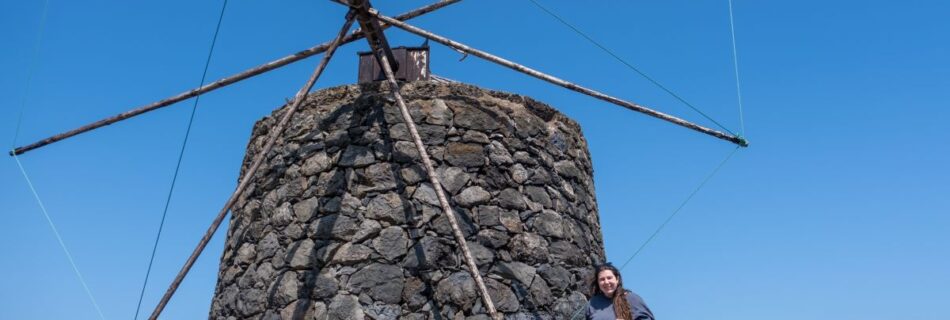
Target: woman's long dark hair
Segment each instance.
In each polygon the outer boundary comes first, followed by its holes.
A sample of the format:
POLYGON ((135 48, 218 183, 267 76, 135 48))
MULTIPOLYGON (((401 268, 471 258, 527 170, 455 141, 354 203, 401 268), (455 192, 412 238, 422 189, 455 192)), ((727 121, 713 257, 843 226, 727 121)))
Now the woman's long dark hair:
POLYGON ((596 295, 598 294, 612 300, 612 304, 615 315, 618 319, 629 320, 633 320, 632 316, 631 307, 626 298, 626 290, 623 288, 621 275, 618 269, 609 263, 605 263, 596 267, 591 285, 591 294, 596 295), (598 275, 605 270, 611 271, 617 279, 617 287, 612 297, 608 297, 605 293, 601 291, 598 282, 598 275))

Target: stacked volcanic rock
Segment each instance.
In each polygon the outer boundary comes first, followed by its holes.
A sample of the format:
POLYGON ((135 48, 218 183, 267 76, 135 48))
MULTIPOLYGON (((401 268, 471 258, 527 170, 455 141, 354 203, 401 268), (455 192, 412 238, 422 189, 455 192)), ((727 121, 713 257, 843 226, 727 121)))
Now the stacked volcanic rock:
MULTIPOLYGON (((292 120, 254 178, 253 184, 234 207, 209 318, 219 319, 488 319, 485 308, 424 169, 406 126, 385 84, 339 86, 311 94, 292 120)), ((460 84, 417 82, 404 84, 401 90, 435 167, 496 308, 509 319, 565 319, 585 304, 593 262, 603 261, 604 253, 593 186, 591 160, 579 126, 553 109, 529 98, 460 84)), ((287 107, 256 123, 241 174, 262 149, 268 134, 287 107)))

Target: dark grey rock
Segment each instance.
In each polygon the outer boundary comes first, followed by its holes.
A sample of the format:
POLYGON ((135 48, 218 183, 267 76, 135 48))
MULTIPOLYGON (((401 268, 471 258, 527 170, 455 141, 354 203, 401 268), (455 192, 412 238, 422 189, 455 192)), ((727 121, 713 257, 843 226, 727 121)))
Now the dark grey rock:
POLYGON ((397 187, 396 178, 396 172, 392 165, 388 163, 376 163, 366 167, 359 176, 358 174, 360 187, 358 189, 360 193, 385 191, 393 189, 397 187))
POLYGON ((567 290, 573 281, 571 273, 566 269, 560 266, 553 266, 546 263, 537 269, 538 274, 543 278, 554 291, 559 293, 567 290))
POLYGON ((520 309, 520 304, 517 297, 511 289, 511 288, 502 283, 489 278, 485 279, 485 285, 493 302, 497 310, 501 312, 514 312, 520 309))
POLYGON ((543 263, 548 261, 548 255, 547 242, 539 235, 532 233, 521 233, 512 238, 508 245, 513 258, 529 263, 543 263))
POLYGON ((361 269, 349 277, 348 287, 351 292, 357 292, 366 293, 376 301, 387 303, 400 303, 404 284, 403 269, 397 266, 375 263, 367 266, 361 269))
POLYGON ((496 201, 498 205, 504 208, 519 210, 523 210, 527 207, 524 200, 524 196, 517 190, 512 188, 508 188, 501 191, 496 198, 496 201))
POLYGON ((420 157, 417 148, 413 142, 407 141, 397 141, 394 143, 393 158, 395 161, 407 163, 414 163, 419 161, 420 157))
POLYGON ((530 200, 536 202, 540 204, 546 208, 550 208, 552 205, 552 201, 550 197, 545 188, 537 186, 527 186, 524 188, 524 192, 530 200))
POLYGON ((348 145, 337 163, 341 166, 348 167, 363 167, 375 162, 375 158, 370 148, 354 145, 348 145))
POLYGON ((372 243, 373 248, 384 258, 390 261, 394 261, 407 253, 408 247, 408 237, 402 228, 393 226, 382 230, 372 243))
POLYGON ((309 228, 309 233, 318 239, 336 239, 348 241, 355 235, 358 230, 358 226, 355 219, 339 214, 333 214, 316 219, 312 222, 309 228))
POLYGON ((509 236, 505 232, 492 229, 483 229, 477 233, 477 238, 480 243, 491 248, 500 248, 508 244, 509 236))
POLYGON ((437 237, 429 236, 425 236, 412 246, 403 261, 403 266, 412 269, 422 269, 422 270, 456 266, 459 262, 457 255, 451 250, 449 246, 441 242, 437 237))
POLYGON ((492 250, 485 247, 477 242, 467 242, 468 247, 471 254, 477 266, 481 267, 482 266, 490 265, 495 259, 495 255, 492 250))
POLYGON ((461 143, 450 142, 447 145, 445 153, 445 160, 453 166, 468 167, 477 167, 484 166, 486 161, 484 154, 484 148, 481 144, 461 143))
POLYGON ((501 213, 502 209, 496 206, 486 205, 488 206, 480 206, 475 209, 477 213, 477 224, 484 226, 495 226, 500 225, 499 217, 501 213))
POLYGON ((536 268, 521 262, 513 261, 515 262, 498 262, 492 270, 492 272, 500 275, 503 277, 521 282, 525 286, 530 286, 536 274, 536 268))
POLYGON ((407 208, 401 197, 395 193, 391 192, 377 196, 371 200, 367 206, 365 214, 367 218, 385 221, 395 224, 403 224, 406 222, 407 208))
POLYGON ((533 216, 529 221, 529 223, 537 233, 543 236, 558 238, 562 238, 563 236, 562 217, 557 213, 549 210, 545 210, 540 213, 533 216))
POLYGON ((580 170, 576 167, 575 163, 571 161, 563 160, 564 161, 559 161, 554 164, 555 169, 558 174, 567 178, 572 178, 576 179, 581 178, 581 174, 580 170))
POLYGON ((310 272, 305 278, 305 287, 309 289, 309 296, 311 299, 320 300, 328 298, 336 295, 339 289, 339 283, 336 276, 332 271, 332 269, 325 269, 318 273, 310 272))
POLYGON ((466 309, 470 309, 474 304, 477 297, 475 282, 468 272, 462 271, 454 273, 438 282, 435 292, 435 299, 443 304, 449 303, 454 304, 457 308, 466 309))
POLYGON ((429 297, 426 294, 427 290, 427 286, 421 279, 414 277, 409 277, 405 282, 402 295, 402 299, 409 307, 414 309, 420 307, 429 301, 429 297))
POLYGON ((456 126, 468 129, 483 131, 491 131, 498 128, 498 124, 494 117, 481 108, 472 106, 456 107, 450 105, 454 113, 454 122, 456 126))

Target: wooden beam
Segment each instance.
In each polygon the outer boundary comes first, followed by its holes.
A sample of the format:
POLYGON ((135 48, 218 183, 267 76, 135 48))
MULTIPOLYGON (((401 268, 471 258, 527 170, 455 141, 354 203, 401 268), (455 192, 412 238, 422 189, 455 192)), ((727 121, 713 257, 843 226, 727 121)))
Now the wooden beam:
MULTIPOLYGON (((252 77, 287 65, 326 51, 332 45, 330 41, 258 66, 234 75, 220 79, 201 87, 193 89, 165 99, 142 106, 80 127, 72 130, 57 134, 33 143, 16 148, 8 153, 12 155, 19 155, 31 150, 83 133, 121 121, 183 101, 252 77)), ((458 2, 462 0, 443 0, 397 16, 396 19, 408 20, 458 2)), ((359 29, 342 39, 342 44, 349 43, 363 38, 363 34, 359 29)), ((389 24, 380 26, 387 29, 389 24)))
POLYGON ((366 34, 366 38, 377 60, 386 77, 390 90, 396 101, 404 122, 407 127, 427 174, 439 201, 441 208, 451 227, 455 240, 462 252, 464 259, 490 317, 495 320, 501 320, 502 316, 497 311, 464 237, 459 226, 454 211, 449 203, 433 165, 424 143, 423 143, 405 102, 401 94, 399 85, 395 78, 394 72, 390 62, 392 58, 391 49, 382 30, 373 26, 378 24, 378 20, 367 12, 372 9, 368 0, 350 0, 348 4, 352 9, 357 11, 357 16, 366 34))
POLYGON ((747 147, 748 143, 744 138, 725 133, 695 124, 674 116, 667 114, 590 89, 541 72, 488 53, 449 39, 381 14, 376 9, 372 9, 368 12, 383 21, 404 30, 443 44, 458 50, 504 66, 514 70, 565 88, 642 113, 724 140, 731 142, 743 147, 747 147))
POLYGON ((220 225, 227 213, 247 187, 265 158, 296 111, 306 98, 306 94, 310 91, 330 60, 337 47, 342 44, 347 32, 353 23, 354 17, 349 13, 346 20, 337 37, 329 46, 322 60, 306 83, 297 93, 293 101, 269 135, 263 149, 256 154, 252 163, 237 187, 218 214, 205 234, 167 290, 149 318, 151 320, 156 320, 196 261, 220 225))

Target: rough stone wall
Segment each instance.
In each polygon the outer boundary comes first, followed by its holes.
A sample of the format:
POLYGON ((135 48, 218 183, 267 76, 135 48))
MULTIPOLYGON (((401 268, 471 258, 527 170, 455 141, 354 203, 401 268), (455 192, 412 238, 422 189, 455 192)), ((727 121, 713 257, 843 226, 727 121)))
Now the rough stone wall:
MULTIPOLYGON (((476 289, 422 166, 405 124, 383 84, 339 86, 311 94, 260 169, 254 183, 234 207, 209 318, 220 319, 488 319, 476 289)), ((433 161, 497 309, 510 319, 565 319, 585 303, 592 263, 603 260, 604 252, 593 186, 591 160, 579 126, 553 109, 529 98, 460 84, 417 82, 404 84, 402 91, 433 161)), ((286 107, 256 123, 241 174, 262 148, 266 136, 286 107)))

